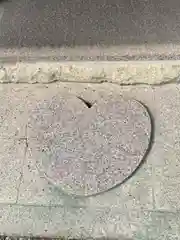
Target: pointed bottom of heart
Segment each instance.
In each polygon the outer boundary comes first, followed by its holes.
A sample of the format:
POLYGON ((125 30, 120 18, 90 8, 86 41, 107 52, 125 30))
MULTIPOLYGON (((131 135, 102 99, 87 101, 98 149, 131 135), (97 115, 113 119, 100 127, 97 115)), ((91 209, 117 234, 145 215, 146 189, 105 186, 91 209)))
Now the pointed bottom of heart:
POLYGON ((31 157, 36 160, 38 168, 50 182, 57 186, 66 193, 81 196, 85 196, 97 194, 109 190, 122 183, 125 179, 129 178, 138 167, 145 156, 149 148, 151 137, 151 120, 148 111, 142 104, 135 100, 125 100, 121 98, 102 99, 97 102, 89 109, 81 99, 71 96, 59 96, 57 95, 49 99, 36 103, 30 111, 28 123, 28 131, 29 147, 31 150, 31 157))

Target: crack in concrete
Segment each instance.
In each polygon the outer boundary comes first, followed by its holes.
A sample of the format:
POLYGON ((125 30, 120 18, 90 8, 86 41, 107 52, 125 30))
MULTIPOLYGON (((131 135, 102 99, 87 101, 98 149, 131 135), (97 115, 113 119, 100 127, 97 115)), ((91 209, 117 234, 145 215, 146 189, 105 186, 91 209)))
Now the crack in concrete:
POLYGON ((28 147, 29 143, 28 145, 27 132, 27 127, 28 127, 26 124, 25 131, 25 137, 20 138, 19 140, 21 141, 25 141, 24 155, 22 164, 20 174, 19 183, 17 187, 17 190, 16 201, 14 202, 18 203, 19 196, 21 184, 22 184, 23 172, 23 170, 25 163, 27 153, 28 147))

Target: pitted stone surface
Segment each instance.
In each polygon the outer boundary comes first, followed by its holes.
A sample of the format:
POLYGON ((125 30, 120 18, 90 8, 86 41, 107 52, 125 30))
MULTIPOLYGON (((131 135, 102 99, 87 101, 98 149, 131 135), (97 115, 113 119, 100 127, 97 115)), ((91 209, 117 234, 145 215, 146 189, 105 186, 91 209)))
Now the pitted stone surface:
MULTIPOLYGON (((180 143, 179 139, 180 131, 180 86, 175 84, 155 87, 142 85, 121 87, 111 84, 91 84, 58 83, 46 85, 31 85, 3 84, 0 89, 1 103, 1 129, 0 140, 1 145, 0 200, 0 235, 21 236, 40 236, 53 238, 60 237, 70 239, 122 239, 126 238, 136 240, 143 239, 162 240, 166 239, 171 240, 180 239, 180 230, 179 226, 180 218, 179 210, 180 194, 180 143), (27 123, 26 118, 27 110, 34 108, 35 104, 43 99, 49 99, 56 94, 65 95, 69 94, 79 96, 91 102, 99 102, 100 98, 108 99, 115 95, 138 100, 148 107, 152 117, 154 129, 153 142, 151 149, 144 162, 133 176, 126 181, 110 191, 94 196, 79 198, 73 195, 64 195, 60 188, 51 184, 41 175, 36 166, 36 154, 32 153, 33 144, 24 132, 24 127, 27 123), (28 150, 26 144, 30 146, 28 150)), ((83 111, 90 111, 85 106, 83 111)), ((77 105, 83 107, 79 100, 77 105)))
POLYGON ((80 99, 72 96, 66 97, 56 95, 49 100, 44 100, 36 105, 30 114, 28 125, 28 133, 29 145, 32 157, 37 159, 37 166, 45 175, 47 179, 69 194, 82 195, 91 195, 106 191, 119 184, 132 174, 139 165, 145 154, 149 146, 151 131, 151 123, 149 115, 146 109, 138 102, 134 100, 124 100, 120 98, 102 99, 93 104, 92 108, 88 108, 80 99))

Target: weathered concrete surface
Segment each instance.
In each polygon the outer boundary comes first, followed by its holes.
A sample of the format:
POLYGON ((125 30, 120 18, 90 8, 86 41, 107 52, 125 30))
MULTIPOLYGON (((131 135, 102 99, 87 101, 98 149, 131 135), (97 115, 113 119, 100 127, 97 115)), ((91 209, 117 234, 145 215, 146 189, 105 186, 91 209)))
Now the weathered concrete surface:
POLYGON ((58 81, 61 82, 76 82, 99 83, 108 82, 117 84, 122 85, 145 84, 154 85, 152 84, 174 83, 178 83, 180 78, 180 61, 168 60, 170 61, 118 61, 109 61, 101 62, 93 61, 62 61, 43 61, 21 62, 17 61, 16 63, 1 63, 0 70, 0 83, 49 83, 58 81))
POLYGON ((180 218, 178 213, 168 212, 163 212, 139 210, 127 211, 129 210, 120 210, 119 208, 113 207, 111 209, 101 208, 97 209, 93 208, 53 207, 35 206, 37 207, 27 206, 1 206, 0 210, 1 214, 1 228, 5 232, 19 234, 20 230, 22 235, 29 233, 33 233, 37 235, 52 236, 65 236, 70 239, 73 237, 79 239, 102 239, 102 236, 107 236, 103 239, 120 239, 124 240, 155 239, 171 239, 169 240, 179 239, 179 222, 180 218))
MULTIPOLYGON (((6 133, 1 139, 9 143, 2 148, 1 155, 0 168, 4 169, 2 175, 0 175, 0 187, 2 192, 0 200, 0 234, 7 234, 53 236, 80 237, 100 237, 105 236, 112 238, 123 236, 134 240, 145 239, 180 239, 180 230, 179 226, 180 218, 179 211, 180 193, 179 188, 180 182, 179 178, 180 146, 179 138, 180 126, 180 113, 179 109, 180 99, 180 89, 179 85, 169 85, 158 87, 147 86, 129 87, 120 87, 109 84, 103 84, 99 85, 91 84, 72 84, 60 83, 62 84, 38 85, 0 85, 0 92, 1 99, 13 99, 20 102, 14 101, 16 108, 10 108, 12 113, 5 118, 8 123, 4 132, 8 133, 11 128, 11 117, 14 113, 17 118, 23 120, 13 122, 14 129, 25 126, 28 114, 27 110, 27 106, 32 106, 35 102, 57 94, 72 94, 93 102, 101 98, 111 98, 112 95, 118 97, 124 97, 125 99, 134 98, 145 104, 148 108, 153 120, 154 135, 150 151, 144 162, 135 174, 123 184, 101 195, 87 198, 75 198, 65 195, 57 188, 46 181, 36 167, 36 159, 34 159, 28 146, 28 142, 26 130, 18 135, 10 135, 10 139, 6 133), (13 149, 11 142, 14 142, 13 149), (18 143, 22 144, 17 148, 18 143)), ((9 105, 3 104, 4 108, 8 109, 13 102, 9 105)), ((3 118, 4 112, 1 113, 3 118)))

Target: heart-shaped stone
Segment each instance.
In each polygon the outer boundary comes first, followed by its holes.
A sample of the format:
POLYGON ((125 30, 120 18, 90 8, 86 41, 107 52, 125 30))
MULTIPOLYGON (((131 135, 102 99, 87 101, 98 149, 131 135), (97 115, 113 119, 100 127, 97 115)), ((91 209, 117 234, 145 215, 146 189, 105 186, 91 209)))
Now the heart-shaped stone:
POLYGON ((122 182, 134 172, 147 152, 150 140, 151 132, 151 122, 150 117, 146 109, 142 104, 135 100, 128 100, 126 101, 121 98, 102 99, 97 102, 89 109, 82 100, 73 96, 64 97, 58 95, 37 104, 31 112, 28 123, 28 139, 32 157, 37 160, 37 166, 44 174, 49 181, 58 186, 64 191, 70 194, 81 195, 93 195, 111 189, 122 182))

